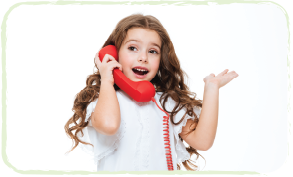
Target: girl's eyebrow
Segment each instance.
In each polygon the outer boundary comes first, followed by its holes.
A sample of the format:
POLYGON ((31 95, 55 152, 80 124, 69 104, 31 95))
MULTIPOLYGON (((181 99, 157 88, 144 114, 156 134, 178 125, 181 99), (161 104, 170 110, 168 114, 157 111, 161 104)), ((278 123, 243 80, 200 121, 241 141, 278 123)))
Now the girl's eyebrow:
MULTIPOLYGON (((131 39, 127 41, 123 44, 127 44, 126 43, 131 41, 142 42, 139 40, 131 39)), ((156 46, 160 48, 161 50, 161 48, 158 44, 154 43, 151 43, 151 44, 156 46)))

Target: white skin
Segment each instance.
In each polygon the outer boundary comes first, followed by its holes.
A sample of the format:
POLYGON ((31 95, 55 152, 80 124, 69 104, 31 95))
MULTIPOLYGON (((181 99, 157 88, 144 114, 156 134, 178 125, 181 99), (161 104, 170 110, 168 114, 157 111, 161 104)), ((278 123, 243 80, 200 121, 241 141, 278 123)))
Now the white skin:
POLYGON ((122 44, 118 53, 119 59, 119 63, 110 55, 106 54, 103 59, 101 63, 98 57, 98 53, 96 54, 95 61, 101 74, 101 81, 109 82, 114 86, 114 81, 112 72, 114 68, 119 68, 123 73, 126 77, 133 81, 140 81, 144 80, 151 81, 155 76, 158 70, 160 62, 161 45, 161 41, 159 36, 157 32, 153 30, 144 29, 140 28, 132 28, 127 31, 127 35, 122 44), (135 76, 132 70, 132 68, 136 66, 142 66, 148 69, 148 72, 146 77, 142 79, 135 76))
POLYGON ((160 55, 161 42, 160 37, 156 31, 152 30, 145 29, 139 28, 133 28, 128 30, 126 38, 125 38, 119 51, 119 62, 122 66, 124 75, 133 81, 139 81, 144 80, 151 81, 155 76, 158 70, 160 62, 160 55), (142 79, 136 77, 131 69, 136 66, 142 66, 147 68, 149 72, 148 72, 146 77, 142 79))

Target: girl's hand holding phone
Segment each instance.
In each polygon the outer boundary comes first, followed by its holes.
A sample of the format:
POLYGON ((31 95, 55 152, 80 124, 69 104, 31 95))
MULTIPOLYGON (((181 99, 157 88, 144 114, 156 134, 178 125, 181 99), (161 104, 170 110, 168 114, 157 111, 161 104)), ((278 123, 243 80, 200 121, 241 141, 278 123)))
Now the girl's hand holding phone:
POLYGON ((228 70, 229 69, 225 69, 225 70, 216 76, 213 73, 203 79, 204 82, 207 83, 213 83, 219 88, 223 87, 224 86, 228 83, 233 79, 238 77, 238 74, 234 71, 232 71, 228 73, 227 74, 228 70))
POLYGON ((110 82, 113 86, 114 84, 114 82, 113 71, 116 67, 117 68, 122 71, 122 65, 116 61, 114 57, 108 54, 106 54, 101 63, 99 56, 99 52, 98 52, 95 57, 95 63, 97 66, 99 70, 101 77, 101 82, 110 82))

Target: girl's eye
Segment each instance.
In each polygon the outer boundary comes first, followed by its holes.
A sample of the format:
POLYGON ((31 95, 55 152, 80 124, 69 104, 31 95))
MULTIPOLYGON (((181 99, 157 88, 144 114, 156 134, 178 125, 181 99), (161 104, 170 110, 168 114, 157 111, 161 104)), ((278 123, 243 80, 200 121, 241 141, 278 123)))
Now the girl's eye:
POLYGON ((131 46, 127 49, 130 49, 132 51, 134 50, 131 48, 133 48, 137 49, 135 47, 131 46))
POLYGON ((157 55, 158 53, 158 52, 154 50, 150 50, 156 52, 157 55))

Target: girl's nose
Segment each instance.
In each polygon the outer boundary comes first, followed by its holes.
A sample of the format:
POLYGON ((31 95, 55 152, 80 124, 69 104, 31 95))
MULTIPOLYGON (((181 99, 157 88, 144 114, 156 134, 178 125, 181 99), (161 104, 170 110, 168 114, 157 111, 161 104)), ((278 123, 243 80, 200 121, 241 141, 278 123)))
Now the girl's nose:
POLYGON ((144 51, 139 58, 139 61, 146 62, 148 61, 147 53, 146 55, 144 51))

